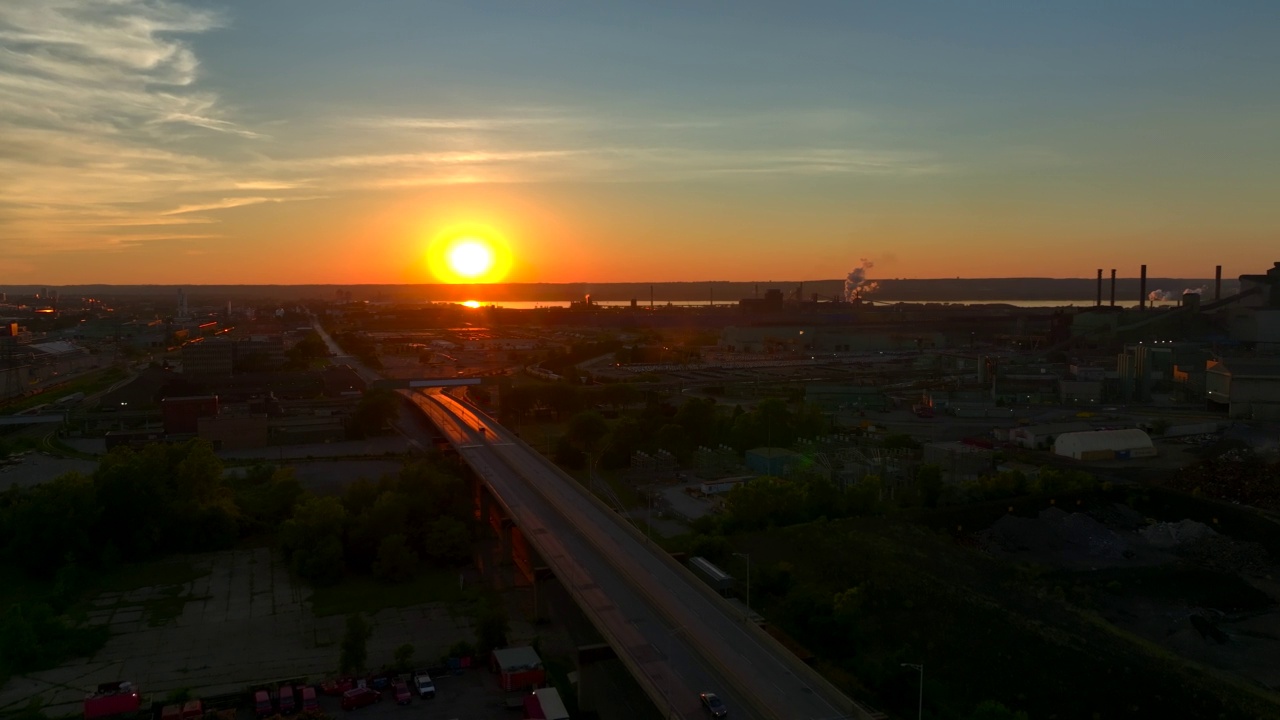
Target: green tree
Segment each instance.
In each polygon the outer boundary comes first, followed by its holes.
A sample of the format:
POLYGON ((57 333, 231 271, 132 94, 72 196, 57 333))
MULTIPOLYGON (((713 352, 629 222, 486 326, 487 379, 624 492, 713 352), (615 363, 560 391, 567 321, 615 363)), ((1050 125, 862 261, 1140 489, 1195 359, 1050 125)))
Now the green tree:
POLYGON ((1028 720, 1028 716, 1025 712, 1012 710, 999 702, 988 700, 979 704, 969 716, 968 720, 1028 720))
POLYGON ((7 608, 0 618, 0 646, 6 649, 0 657, 0 676, 7 676, 12 673, 23 671, 36 663, 40 653, 40 643, 34 627, 25 615, 22 606, 15 603, 7 608))
POLYGON ((254 529, 273 530, 292 516, 295 506, 302 498, 305 491, 295 476, 292 468, 274 468, 266 465, 253 468, 243 476, 232 481, 236 504, 241 512, 242 521, 254 529))
POLYGON ((32 576, 49 578, 57 574, 64 562, 92 562, 97 559, 98 549, 96 530, 102 516, 93 482, 79 473, 70 473, 15 494, 8 515, 8 540, 5 551, 9 558, 32 576))
POLYGON ((567 427, 567 437, 579 448, 589 453, 608 432, 608 424, 604 417, 594 411, 587 411, 574 415, 569 421, 567 427))
POLYGON ((655 439, 659 448, 666 450, 674 455, 682 462, 687 462, 693 451, 689 435, 685 428, 675 423, 664 425, 658 429, 655 439))
POLYGON ((487 656, 494 648, 506 647, 509 628, 508 620, 505 610, 498 601, 490 601, 481 605, 477 613, 475 629, 478 654, 487 656))
POLYGON ((397 647, 394 653, 394 660, 396 668, 399 672, 406 673, 412 671, 412 659, 415 653, 415 648, 413 644, 406 643, 397 647))
POLYGON ((321 498, 311 497, 296 507, 293 517, 280 526, 279 539, 281 548, 294 571, 301 577, 317 584, 330 584, 340 579, 343 573, 343 558, 342 535, 347 516, 345 509, 336 498, 328 497, 321 498))
POLYGON ((348 514, 354 517, 362 514, 374 505, 379 495, 379 486, 366 478, 362 477, 349 484, 343 494, 342 502, 348 514))
POLYGON ((442 517, 428 523, 425 539, 426 557, 438 565, 454 566, 465 563, 470 559, 471 541, 471 534, 466 523, 452 517, 442 517))
POLYGON ((932 508, 937 506, 943 489, 943 480, 941 468, 934 464, 923 464, 916 470, 916 482, 919 489, 921 504, 925 507, 932 508))
POLYGON ((367 644, 372 632, 372 627, 362 614, 356 613, 347 617, 344 635, 341 644, 341 649, 339 663, 340 671, 344 674, 355 674, 364 671, 367 658, 367 644))
POLYGON ((604 385, 601 389, 599 395, 600 402, 615 407, 634 404, 640 402, 643 398, 643 393, 631 383, 615 383, 604 385))
POLYGON ((419 557, 409 548, 404 534, 393 534, 383 538, 379 546, 376 560, 373 566, 374 576, 386 582, 402 582, 411 578, 415 573, 419 564, 419 557))

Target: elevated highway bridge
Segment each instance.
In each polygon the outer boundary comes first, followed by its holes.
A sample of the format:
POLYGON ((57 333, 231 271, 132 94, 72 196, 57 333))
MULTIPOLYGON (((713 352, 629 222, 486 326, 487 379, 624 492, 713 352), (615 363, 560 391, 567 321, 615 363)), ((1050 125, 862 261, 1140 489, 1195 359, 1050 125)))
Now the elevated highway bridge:
MULTIPOLYGON (((775 640, 578 483, 504 427, 473 406, 420 384, 397 390, 438 429, 483 484, 506 515, 599 632, 664 717, 687 719, 705 717, 697 694, 710 690, 725 699, 732 717, 765 720, 877 720, 885 717, 861 707, 775 640)), ((340 349, 317 322, 316 329, 341 363, 350 364, 370 385, 383 378, 340 349)))
POLYGON ((704 690, 718 693, 731 708, 731 717, 824 720, 884 717, 859 706, 777 642, 637 530, 519 438, 474 407, 446 394, 401 390, 438 428, 493 495, 499 504, 657 706, 670 718, 704 717, 697 695, 704 690))

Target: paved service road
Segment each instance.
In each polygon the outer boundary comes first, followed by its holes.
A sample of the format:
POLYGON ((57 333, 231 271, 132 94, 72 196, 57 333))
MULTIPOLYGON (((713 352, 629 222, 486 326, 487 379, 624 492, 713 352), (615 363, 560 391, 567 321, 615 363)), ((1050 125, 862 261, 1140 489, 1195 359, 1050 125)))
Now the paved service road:
POLYGON ((542 456, 487 416, 445 394, 413 393, 411 398, 441 429, 473 469, 491 485, 523 532, 660 707, 667 696, 677 717, 699 717, 698 691, 714 691, 724 697, 733 717, 802 719, 871 718, 867 713, 736 612, 712 591, 542 456))

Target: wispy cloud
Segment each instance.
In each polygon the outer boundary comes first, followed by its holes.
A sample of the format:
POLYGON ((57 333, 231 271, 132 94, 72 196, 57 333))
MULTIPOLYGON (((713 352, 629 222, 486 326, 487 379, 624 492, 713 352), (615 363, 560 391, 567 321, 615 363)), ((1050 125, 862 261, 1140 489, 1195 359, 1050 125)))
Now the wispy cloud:
POLYGON ((359 187, 392 188, 467 183, 518 183, 575 180, 598 182, 657 181, 762 176, 918 175, 945 172, 948 168, 930 153, 860 148, 856 143, 860 128, 871 123, 865 114, 839 110, 802 108, 748 115, 697 117, 636 113, 595 114, 558 108, 459 118, 393 116, 356 118, 349 123, 386 131, 389 142, 402 147, 420 146, 420 151, 354 154, 311 158, 290 163, 294 170, 324 173, 342 169, 341 183, 359 187), (820 136, 842 137, 844 142, 812 146, 796 145, 820 136), (778 145, 790 137, 793 146, 778 145))
POLYGON ((0 4, 0 173, 0 234, 23 240, 23 246, 57 251, 136 239, 111 233, 110 228, 123 226, 154 227, 205 220, 159 219, 157 210, 176 193, 232 189, 237 182, 228 164, 192 143, 193 133, 240 139, 261 137, 228 117, 216 95, 196 89, 199 61, 183 37, 219 28, 224 20, 218 13, 169 0, 6 0, 0 4))
POLYGON ((159 213, 163 216, 185 215, 184 214, 217 210, 228 209, 258 204, 323 199, 324 196, 294 196, 290 197, 230 197, 211 202, 205 203, 183 205, 176 208, 159 213))

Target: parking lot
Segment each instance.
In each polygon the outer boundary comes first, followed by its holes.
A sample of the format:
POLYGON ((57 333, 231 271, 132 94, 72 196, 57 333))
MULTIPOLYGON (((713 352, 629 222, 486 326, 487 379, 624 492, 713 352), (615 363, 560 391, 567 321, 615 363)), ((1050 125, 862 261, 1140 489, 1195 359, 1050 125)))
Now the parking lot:
MULTIPOLYGON (((345 619, 341 616, 317 617, 310 610, 309 591, 293 582, 282 562, 265 547, 195 556, 193 565, 205 575, 180 585, 151 587, 99 595, 89 613, 89 622, 109 624, 112 635, 105 647, 92 658, 79 658, 60 667, 14 678, 0 689, 0 712, 22 706, 34 696, 41 699, 49 716, 78 714, 85 692, 101 683, 130 679, 155 701, 184 689, 196 698, 236 692, 284 678, 307 678, 313 683, 335 674, 345 619)), ((368 666, 379 667, 392 661, 396 646, 414 644, 416 662, 433 666, 455 642, 475 640, 470 618, 436 603, 381 610, 370 615, 374 631, 368 643, 368 666)), ((437 699, 400 708, 390 701, 367 714, 399 713, 398 717, 419 717, 426 706, 434 709, 430 717, 454 717, 437 713, 455 711, 464 719, 502 716, 501 693, 487 670, 472 670, 457 678, 441 678, 437 699)), ((513 636, 530 637, 528 626, 513 619, 513 636)))
POLYGON ((461 675, 435 676, 436 696, 431 699, 421 699, 416 696, 406 705, 397 705, 389 691, 384 691, 381 702, 358 710, 344 711, 339 708, 339 697, 319 697, 321 709, 331 717, 347 716, 357 720, 396 720, 429 718, 443 720, 488 720, 509 719, 517 716, 505 707, 505 693, 498 687, 494 676, 484 668, 465 670, 461 675))

